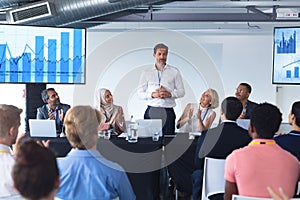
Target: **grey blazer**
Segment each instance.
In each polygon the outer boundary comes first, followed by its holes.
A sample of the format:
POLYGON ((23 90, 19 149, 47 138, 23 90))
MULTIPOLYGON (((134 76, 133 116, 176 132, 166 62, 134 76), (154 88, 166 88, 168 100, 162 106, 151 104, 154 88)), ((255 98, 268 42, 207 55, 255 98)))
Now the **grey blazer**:
MULTIPOLYGON (((37 117, 35 118, 40 119, 47 119, 49 118, 48 113, 48 109, 47 104, 46 104, 41 107, 37 108, 37 117)), ((57 121, 56 119, 56 130, 57 134, 60 134, 62 132, 63 128, 63 119, 62 121, 58 119, 57 121)), ((70 105, 61 103, 58 106, 58 110, 63 109, 64 114, 64 116, 69 108, 70 110, 70 105)))

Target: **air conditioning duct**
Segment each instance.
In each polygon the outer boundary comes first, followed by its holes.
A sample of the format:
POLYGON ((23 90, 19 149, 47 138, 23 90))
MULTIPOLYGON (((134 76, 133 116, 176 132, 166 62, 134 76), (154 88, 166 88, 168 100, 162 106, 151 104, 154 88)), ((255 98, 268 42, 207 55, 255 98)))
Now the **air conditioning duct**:
POLYGON ((55 13, 54 5, 48 1, 38 1, 40 2, 30 4, 6 11, 6 19, 9 23, 14 24, 15 24, 34 21, 47 18, 52 16, 56 14, 55 13))

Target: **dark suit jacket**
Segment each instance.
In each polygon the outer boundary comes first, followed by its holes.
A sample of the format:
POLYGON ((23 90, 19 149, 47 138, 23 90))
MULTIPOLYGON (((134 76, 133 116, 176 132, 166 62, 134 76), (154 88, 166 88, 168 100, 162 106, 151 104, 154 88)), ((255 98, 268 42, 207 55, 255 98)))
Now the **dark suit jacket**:
POLYGON ((284 149, 288 151, 298 158, 299 162, 300 160, 300 132, 298 131, 292 130, 292 131, 286 134, 280 135, 281 136, 276 136, 274 139, 278 145, 282 147, 284 149))
MULTIPOLYGON (((46 104, 41 107, 37 108, 37 117, 35 118, 40 119, 47 119, 49 118, 48 113, 48 108, 46 105, 46 104)), ((63 119, 62 121, 58 120, 56 120, 56 131, 59 135, 62 131, 63 125, 63 119)), ((66 104, 62 104, 62 103, 58 105, 58 110, 63 109, 64 114, 64 116, 69 108, 70 110, 70 105, 66 104)))
POLYGON ((248 100, 247 103, 247 107, 245 117, 245 119, 250 119, 250 116, 252 111, 258 104, 254 102, 248 100))
POLYGON ((199 138, 196 150, 196 156, 195 161, 197 169, 203 169, 204 163, 204 157, 208 157, 220 159, 224 159, 234 150, 243 147, 247 145, 251 142, 252 138, 249 136, 248 131, 240 127, 234 122, 223 122, 216 127, 203 132, 199 138))

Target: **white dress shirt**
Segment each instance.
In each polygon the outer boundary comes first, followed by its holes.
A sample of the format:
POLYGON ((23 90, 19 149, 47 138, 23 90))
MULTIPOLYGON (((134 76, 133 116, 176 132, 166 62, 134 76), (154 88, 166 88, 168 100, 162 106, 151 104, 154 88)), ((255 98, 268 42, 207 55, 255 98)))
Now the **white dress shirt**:
POLYGON ((6 145, 0 144, 0 178, 1 176, 0 185, 0 198, 5 197, 11 197, 17 195, 19 195, 18 194, 17 190, 13 187, 13 182, 11 174, 12 169, 15 162, 15 160, 11 153, 11 151, 10 147, 6 145))
POLYGON ((181 75, 178 69, 170 65, 166 65, 160 73, 155 66, 144 71, 141 77, 139 86, 138 90, 138 94, 141 99, 147 100, 147 105, 155 107, 161 107, 168 108, 175 107, 176 105, 175 99, 185 96, 185 91, 181 75), (152 98, 151 94, 157 90, 162 85, 166 90, 170 92, 172 96, 169 98, 152 98))

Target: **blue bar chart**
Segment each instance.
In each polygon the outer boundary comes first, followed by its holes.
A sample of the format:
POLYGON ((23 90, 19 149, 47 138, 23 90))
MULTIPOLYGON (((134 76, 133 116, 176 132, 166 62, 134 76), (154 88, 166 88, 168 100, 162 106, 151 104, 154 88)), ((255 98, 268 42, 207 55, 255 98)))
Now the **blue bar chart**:
POLYGON ((60 28, 48 27, 18 26, 11 26, 9 25, 4 27, 0 25, 0 82, 19 83, 76 83, 80 84, 85 83, 85 44, 85 29, 60 28))
POLYGON ((288 39, 285 38, 284 32, 282 32, 282 37, 278 45, 277 46, 277 53, 280 54, 292 53, 296 53, 296 31, 293 31, 295 32, 291 35, 290 35, 288 39))
POLYGON ((283 27, 285 28, 279 27, 281 28, 275 28, 274 31, 273 57, 273 75, 272 79, 273 83, 286 84, 299 84, 300 82, 299 72, 300 60, 300 27, 283 27))

